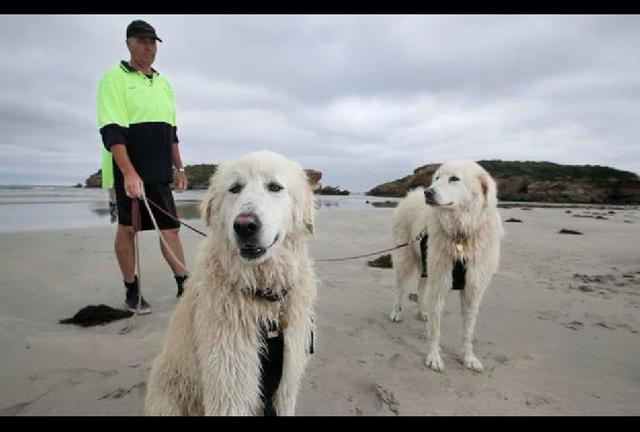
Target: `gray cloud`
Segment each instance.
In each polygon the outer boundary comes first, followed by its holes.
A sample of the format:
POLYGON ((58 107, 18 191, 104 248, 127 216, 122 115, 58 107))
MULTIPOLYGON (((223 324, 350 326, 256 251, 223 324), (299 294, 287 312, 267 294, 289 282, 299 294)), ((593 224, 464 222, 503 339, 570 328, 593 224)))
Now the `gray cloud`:
POLYGON ((640 18, 634 16, 251 16, 0 16, 0 183, 78 183, 100 166, 100 145, 95 116, 95 87, 101 73, 128 55, 124 43, 124 28, 135 17, 150 21, 163 39, 154 67, 170 79, 175 93, 183 157, 186 163, 218 162, 251 150, 266 148, 278 151, 324 173, 323 182, 359 191, 407 174, 421 164, 455 158, 486 159, 541 160, 575 164, 600 164, 640 172, 639 122, 634 120, 640 104, 640 58, 636 46, 640 36, 640 18))

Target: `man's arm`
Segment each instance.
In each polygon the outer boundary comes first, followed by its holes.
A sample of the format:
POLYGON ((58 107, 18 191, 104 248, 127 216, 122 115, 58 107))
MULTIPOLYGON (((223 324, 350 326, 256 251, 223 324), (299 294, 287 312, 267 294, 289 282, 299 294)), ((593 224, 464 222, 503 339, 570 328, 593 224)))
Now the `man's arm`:
POLYGON ((118 167, 123 174, 126 195, 133 198, 141 196, 143 188, 143 183, 130 161, 126 148, 128 129, 127 111, 123 97, 122 82, 103 76, 98 83, 97 94, 97 109, 98 125, 104 146, 112 155, 118 167))
POLYGON ((111 144, 110 149, 115 161, 124 177, 124 185, 126 194, 131 198, 136 197, 142 197, 143 183, 141 179, 130 161, 125 144, 111 144))
POLYGON ((184 171, 182 170, 183 168, 179 147, 179 142, 174 142, 172 148, 172 154, 173 164, 178 170, 176 177, 175 188, 176 192, 182 192, 186 189, 188 184, 188 180, 184 171))

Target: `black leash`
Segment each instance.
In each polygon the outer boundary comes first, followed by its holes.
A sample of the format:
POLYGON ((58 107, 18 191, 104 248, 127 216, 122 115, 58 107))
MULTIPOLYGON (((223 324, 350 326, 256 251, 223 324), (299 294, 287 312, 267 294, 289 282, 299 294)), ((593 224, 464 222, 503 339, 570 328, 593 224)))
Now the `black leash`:
MULTIPOLYGON (((401 244, 394 247, 371 253, 347 257, 330 259, 320 259, 315 262, 337 262, 362 258, 379 255, 383 253, 406 247, 413 243, 420 241, 420 246, 422 258, 422 272, 421 277, 427 277, 426 260, 426 253, 428 236, 425 228, 412 240, 401 244)), ((466 275, 466 267, 462 261, 456 260, 452 273, 453 279, 453 290, 464 290, 466 275)), ((147 201, 153 205, 159 210, 167 216, 206 238, 207 235, 179 219, 162 208, 157 204, 147 197, 147 201)))
POLYGON ((341 258, 329 259, 324 259, 314 260, 317 262, 332 262, 343 261, 373 256, 405 247, 411 244, 421 240, 427 237, 426 228, 425 228, 413 239, 407 242, 401 244, 394 247, 371 253, 367 254, 353 256, 341 258))
MULTIPOLYGON (((334 262, 343 261, 367 257, 378 255, 383 253, 392 251, 400 248, 405 247, 417 241, 423 240, 423 238, 426 238, 426 229, 419 233, 417 237, 410 241, 396 246, 392 248, 390 248, 375 252, 367 254, 353 256, 341 258, 329 259, 324 259, 314 260, 317 262, 334 262)), ((148 201, 163 213, 172 219, 187 227, 197 233, 207 238, 207 235, 177 218, 177 217, 168 212, 155 203, 147 197, 147 201, 148 201)))
POLYGON ((175 216, 165 210, 157 204, 147 197, 147 201, 149 202, 167 216, 194 231, 202 236, 207 237, 207 235, 201 231, 191 226, 185 222, 182 221, 175 216))

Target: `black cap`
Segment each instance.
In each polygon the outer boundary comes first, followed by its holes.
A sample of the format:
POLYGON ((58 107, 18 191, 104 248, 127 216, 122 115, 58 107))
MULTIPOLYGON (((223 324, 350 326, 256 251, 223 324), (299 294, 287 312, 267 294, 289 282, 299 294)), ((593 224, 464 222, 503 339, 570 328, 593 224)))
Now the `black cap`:
POLYGON ((126 30, 126 37, 146 38, 152 38, 161 42, 163 41, 157 36, 155 29, 151 25, 144 21, 140 20, 135 20, 129 24, 126 30))

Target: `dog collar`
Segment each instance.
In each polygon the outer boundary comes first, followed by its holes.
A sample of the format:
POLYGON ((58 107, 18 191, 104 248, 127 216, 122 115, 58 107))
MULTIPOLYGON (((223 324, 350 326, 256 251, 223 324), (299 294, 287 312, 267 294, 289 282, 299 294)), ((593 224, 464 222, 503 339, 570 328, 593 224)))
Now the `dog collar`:
POLYGON ((247 292, 248 294, 261 299, 272 302, 281 301, 286 297, 288 293, 288 289, 283 289, 278 295, 274 294, 270 291, 267 291, 259 287, 253 287, 253 289, 248 289, 247 292))
MULTIPOLYGON (((248 289, 246 294, 271 302, 280 302, 280 306, 278 316, 278 329, 285 329, 288 325, 288 319, 285 313, 283 300, 287 295, 289 291, 288 289, 283 289, 278 295, 268 292, 264 290, 259 287, 255 287, 252 289, 248 289)), ((276 332, 274 335, 273 331, 269 331, 268 336, 269 338, 278 336, 276 332)))

